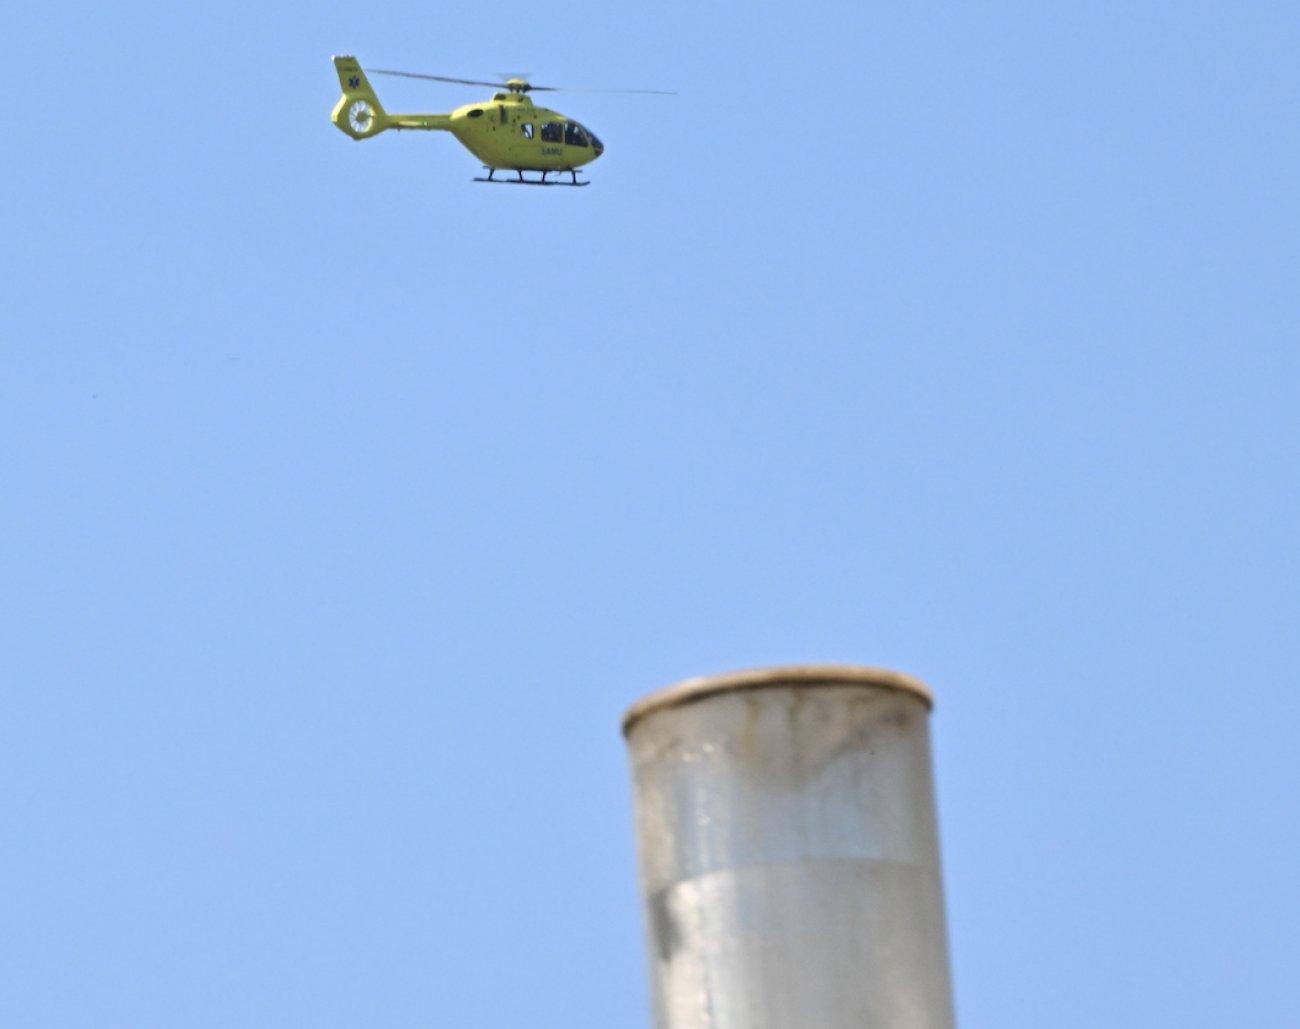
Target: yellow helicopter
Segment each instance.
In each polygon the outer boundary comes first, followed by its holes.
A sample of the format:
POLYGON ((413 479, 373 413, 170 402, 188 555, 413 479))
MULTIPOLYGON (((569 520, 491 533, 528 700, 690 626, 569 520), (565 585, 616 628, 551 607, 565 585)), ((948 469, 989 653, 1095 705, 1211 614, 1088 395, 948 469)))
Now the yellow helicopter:
MULTIPOLYGON (((590 183, 578 180, 577 169, 601 156, 605 148, 597 136, 575 120, 534 104, 528 92, 557 92, 556 87, 534 86, 519 77, 497 83, 372 68, 372 73, 463 85, 484 86, 500 90, 489 101, 463 106, 447 114, 390 114, 384 110, 358 61, 352 56, 333 57, 343 94, 333 110, 331 119, 338 128, 356 140, 369 139, 388 129, 448 131, 482 163, 488 174, 473 181, 535 185, 585 186, 590 183), (495 180, 495 171, 514 171, 518 178, 495 180), (554 173, 569 173, 570 181, 549 177, 554 173), (539 173, 536 179, 525 178, 525 172, 539 173)), ((595 92, 639 93, 672 95, 660 90, 603 90, 595 92)))

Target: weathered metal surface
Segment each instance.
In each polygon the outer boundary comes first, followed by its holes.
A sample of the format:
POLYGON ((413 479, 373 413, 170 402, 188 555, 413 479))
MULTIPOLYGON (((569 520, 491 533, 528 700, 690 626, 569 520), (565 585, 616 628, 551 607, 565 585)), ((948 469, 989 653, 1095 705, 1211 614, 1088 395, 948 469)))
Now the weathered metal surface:
POLYGON ((623 722, 633 765, 637 822, 656 1027, 668 1029, 948 1029, 953 1023, 928 728, 931 694, 912 678, 878 670, 815 666, 741 673, 686 682, 634 705, 623 722))

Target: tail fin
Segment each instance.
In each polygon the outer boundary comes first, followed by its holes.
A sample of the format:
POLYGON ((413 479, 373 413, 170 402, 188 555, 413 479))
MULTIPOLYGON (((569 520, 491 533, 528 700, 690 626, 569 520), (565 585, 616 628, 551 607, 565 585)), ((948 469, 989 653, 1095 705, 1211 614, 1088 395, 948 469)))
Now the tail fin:
POLYGON ((369 83, 358 61, 353 56, 334 56, 334 60, 343 94, 332 113, 331 119, 338 128, 356 140, 366 139, 390 127, 390 120, 369 83))

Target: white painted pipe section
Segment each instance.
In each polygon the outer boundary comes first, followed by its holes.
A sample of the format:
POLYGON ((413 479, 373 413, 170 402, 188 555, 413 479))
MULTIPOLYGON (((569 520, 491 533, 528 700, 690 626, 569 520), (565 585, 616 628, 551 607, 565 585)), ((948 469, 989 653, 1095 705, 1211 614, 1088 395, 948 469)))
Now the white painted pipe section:
POLYGON ((918 681, 895 673, 863 668, 799 667, 744 672, 689 681, 638 702, 623 719, 634 775, 635 807, 656 1029, 952 1029, 953 1018, 928 725, 931 695, 918 681))

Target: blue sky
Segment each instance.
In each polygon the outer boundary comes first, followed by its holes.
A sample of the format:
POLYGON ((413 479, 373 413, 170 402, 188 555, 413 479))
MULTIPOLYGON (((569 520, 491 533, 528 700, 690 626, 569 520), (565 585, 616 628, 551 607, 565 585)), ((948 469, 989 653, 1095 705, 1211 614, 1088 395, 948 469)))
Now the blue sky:
MULTIPOLYGON (((562 1, 534 9, 413 5, 30 6, 10 14, 0 371, 0 816, 0 1023, 17 1026, 649 1025, 621 711, 637 697, 689 675, 776 663, 847 662, 899 668, 930 684, 956 998, 963 1027, 1284 1025, 1293 1017, 1300 893, 1296 828, 1300 538, 1298 13, 1282 4, 932 5, 591 5, 562 1), (358 145, 330 126, 336 52, 375 66, 476 78, 526 71, 542 84, 678 90, 676 98, 560 94, 554 106, 593 127, 608 147, 583 191, 474 186, 478 165, 447 136, 392 133, 358 145)), ((389 110, 451 110, 483 91, 377 79, 389 110)))

